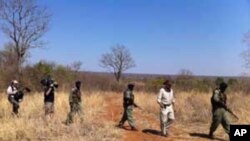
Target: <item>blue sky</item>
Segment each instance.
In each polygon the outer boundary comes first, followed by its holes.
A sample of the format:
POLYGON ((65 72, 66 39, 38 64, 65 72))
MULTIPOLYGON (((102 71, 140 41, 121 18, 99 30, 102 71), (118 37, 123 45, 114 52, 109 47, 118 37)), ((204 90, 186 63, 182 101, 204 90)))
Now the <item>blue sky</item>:
MULTIPOLYGON (((82 69, 90 71, 106 71, 99 66, 99 61, 102 54, 109 51, 111 47, 117 44, 121 44, 127 47, 130 51, 136 63, 136 67, 129 70, 127 72, 138 73, 171 74, 177 74, 180 69, 188 69, 197 75, 230 75, 235 76, 248 71, 243 66, 244 62, 240 55, 243 50, 247 49, 246 45, 242 42, 243 36, 250 28, 250 2, 246 0, 144 0, 75 0, 70 2, 67 0, 40 0, 39 4, 47 6, 53 14, 49 32, 43 37, 48 43, 45 49, 35 49, 31 51, 31 56, 28 61, 33 63, 42 59, 52 61, 63 64, 69 64, 75 61, 83 61, 82 69)), ((1 33, 0 35, 0 46, 7 41, 1 33)))

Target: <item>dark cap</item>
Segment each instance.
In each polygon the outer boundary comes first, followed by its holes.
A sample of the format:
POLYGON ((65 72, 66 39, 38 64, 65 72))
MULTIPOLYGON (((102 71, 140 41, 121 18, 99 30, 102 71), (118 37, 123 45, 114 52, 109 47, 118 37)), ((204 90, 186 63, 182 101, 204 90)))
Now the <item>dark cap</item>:
POLYGON ((225 82, 221 82, 223 83, 220 83, 220 90, 225 90, 228 86, 225 82))
POLYGON ((81 84, 81 81, 79 80, 75 82, 76 85, 81 84))
POLYGON ((130 90, 132 88, 133 89, 135 85, 131 83, 130 83, 127 85, 130 90))
POLYGON ((171 88, 171 85, 169 80, 165 80, 163 83, 164 86, 168 88, 171 88))

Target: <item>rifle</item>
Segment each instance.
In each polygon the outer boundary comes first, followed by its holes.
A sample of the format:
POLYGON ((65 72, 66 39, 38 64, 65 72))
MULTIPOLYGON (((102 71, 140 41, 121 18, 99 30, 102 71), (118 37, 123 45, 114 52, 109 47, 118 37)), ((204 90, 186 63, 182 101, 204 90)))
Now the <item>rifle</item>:
POLYGON ((31 92, 31 89, 27 87, 23 87, 21 91, 31 92))
POLYGON ((229 112, 232 116, 238 120, 239 120, 238 116, 235 114, 234 114, 232 110, 228 108, 225 101, 227 100, 224 99, 220 100, 224 102, 220 103, 224 108, 225 110, 229 112))
POLYGON ((232 110, 228 108, 225 109, 232 115, 232 116, 238 120, 239 120, 238 116, 232 112, 232 110))
POLYGON ((135 108, 137 108, 141 110, 143 110, 141 107, 134 103, 135 104, 133 104, 135 108))

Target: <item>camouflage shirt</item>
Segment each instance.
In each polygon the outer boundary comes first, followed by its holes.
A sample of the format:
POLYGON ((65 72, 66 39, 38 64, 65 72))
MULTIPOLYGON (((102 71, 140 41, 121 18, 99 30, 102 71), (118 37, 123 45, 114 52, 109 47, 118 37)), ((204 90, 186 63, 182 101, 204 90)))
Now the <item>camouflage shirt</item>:
POLYGON ((128 91, 127 89, 124 93, 123 100, 123 106, 126 107, 133 105, 134 105, 134 95, 132 91, 128 89, 128 91))
POLYGON ((219 89, 215 89, 217 90, 214 90, 212 98, 211 96, 212 111, 214 111, 219 108, 226 108, 226 104, 227 98, 226 94, 221 92, 219 89))
POLYGON ((76 103, 81 102, 81 91, 80 90, 76 88, 72 88, 71 93, 70 91, 69 102, 73 102, 76 103))

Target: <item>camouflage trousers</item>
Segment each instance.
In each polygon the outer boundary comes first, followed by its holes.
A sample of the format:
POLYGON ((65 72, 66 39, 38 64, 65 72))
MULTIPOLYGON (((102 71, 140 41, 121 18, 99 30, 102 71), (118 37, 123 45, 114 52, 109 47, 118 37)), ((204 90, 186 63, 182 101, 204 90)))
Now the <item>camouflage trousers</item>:
POLYGON ((132 113, 133 111, 133 107, 131 106, 127 106, 129 107, 124 107, 124 111, 121 121, 120 120, 119 124, 121 127, 127 120, 128 122, 131 127, 135 127, 135 125, 132 113))
POLYGON ((66 124, 68 124, 73 123, 74 117, 76 114, 80 115, 81 119, 82 118, 83 112, 82 113, 81 103, 79 102, 71 102, 70 105, 70 112, 69 112, 66 120, 66 124))
POLYGON ((230 130, 230 123, 228 115, 228 112, 223 108, 218 108, 220 109, 216 109, 213 113, 213 116, 211 125, 210 130, 210 132, 212 135, 221 123, 223 127, 225 131, 225 132, 229 134, 230 130))

